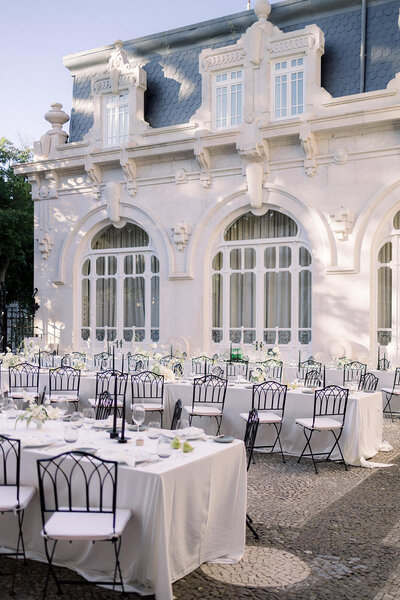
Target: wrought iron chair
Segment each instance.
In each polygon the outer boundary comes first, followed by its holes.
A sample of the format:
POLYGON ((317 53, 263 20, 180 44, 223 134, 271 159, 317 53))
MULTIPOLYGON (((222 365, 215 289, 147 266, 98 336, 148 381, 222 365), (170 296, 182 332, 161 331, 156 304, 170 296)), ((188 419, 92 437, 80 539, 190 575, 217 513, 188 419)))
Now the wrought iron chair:
POLYGON ((297 375, 297 379, 304 382, 308 372, 312 370, 317 371, 321 376, 322 372, 322 363, 314 360, 313 356, 310 356, 306 361, 299 362, 298 366, 297 375))
POLYGON ((128 372, 134 372, 141 371, 149 369, 149 357, 143 354, 138 353, 132 354, 129 352, 127 355, 128 372))
POLYGON ((95 398, 89 398, 88 403, 96 409, 98 405, 101 394, 108 391, 114 402, 115 394, 117 395, 118 416, 120 416, 121 411, 126 394, 128 378, 128 374, 115 370, 104 370, 96 373, 96 381, 95 398))
MULTIPOLYGON (((276 434, 274 442, 270 445, 254 446, 254 448, 271 448, 272 454, 277 443, 284 463, 286 463, 281 444, 280 436, 284 415, 287 391, 287 386, 274 381, 268 381, 260 384, 253 385, 252 396, 252 408, 258 411, 259 425, 271 425, 274 427, 276 434)), ((247 421, 248 417, 248 413, 241 413, 240 417, 247 421)))
POLYGON ((132 406, 138 403, 142 404, 146 412, 159 412, 160 416, 161 428, 163 423, 164 399, 164 376, 156 374, 151 371, 143 371, 143 372, 131 375, 132 401, 132 406))
POLYGON ((171 423, 171 427, 170 428, 171 430, 175 430, 177 428, 179 420, 180 420, 182 412, 182 400, 178 399, 175 404, 174 411, 171 423))
POLYGON ((61 366, 72 366, 72 358, 71 354, 65 354, 61 359, 61 366))
POLYGON ((214 362, 213 358, 210 358, 204 355, 193 358, 191 362, 192 373, 196 375, 205 375, 211 372, 214 362))
POLYGON ((30 397, 36 400, 39 396, 40 367, 36 365, 32 365, 28 363, 19 363, 21 364, 9 367, 9 396, 13 398, 21 397, 21 392, 27 392, 30 397))
POLYGON ((96 408, 95 419, 98 420, 106 420, 110 415, 113 409, 114 401, 111 395, 108 391, 103 391, 99 396, 96 408))
POLYGON ((171 355, 167 355, 163 357, 159 360, 159 361, 161 365, 168 366, 170 365, 170 363, 179 358, 171 355))
POLYGON ((75 410, 78 410, 79 400, 79 394, 81 371, 69 366, 55 368, 49 370, 49 397, 51 402, 56 402, 61 396, 74 405, 75 410))
POLYGON ((87 357, 85 353, 75 351, 71 353, 73 363, 76 361, 87 363, 87 357))
POLYGON ((224 376, 224 369, 218 365, 215 365, 211 370, 211 374, 215 375, 221 378, 225 377, 224 376))
POLYGON ((94 363, 94 367, 99 370, 104 371, 111 369, 112 365, 112 354, 111 354, 107 352, 101 352, 101 353, 94 355, 93 359, 94 363))
POLYGON ((365 374, 367 369, 367 365, 358 361, 353 361, 344 365, 343 372, 343 386, 351 384, 359 384, 361 376, 365 374))
POLYGON ((261 363, 264 368, 269 379, 272 379, 281 383, 283 366, 283 362, 276 359, 269 359, 261 363))
POLYGON ((192 406, 184 406, 189 416, 189 424, 191 425, 193 417, 205 417, 215 418, 217 425, 217 436, 220 432, 227 386, 227 380, 210 374, 194 380, 193 389, 192 406))
POLYGON ((376 391, 379 380, 378 376, 377 378, 373 373, 368 372, 361 376, 358 388, 359 390, 368 391, 376 391))
MULTIPOLYGON (((23 557, 26 565, 26 559, 24 541, 22 529, 25 509, 31 500, 35 492, 35 488, 31 486, 24 486, 20 485, 21 448, 20 440, 0 435, 0 513, 14 513, 17 518, 18 526, 18 535, 16 548, 15 552, 8 552, 0 553, 0 555, 5 556, 23 557)), ((12 589, 14 588, 15 578, 16 573, 14 570, 12 589)))
POLYGON ((241 359, 241 360, 230 361, 226 361, 225 376, 228 380, 230 377, 239 376, 245 377, 247 380, 248 376, 249 365, 248 360, 241 359))
POLYGON ((305 377, 304 384, 305 387, 321 387, 323 384, 323 377, 321 373, 321 372, 316 369, 312 369, 307 372, 305 377))
POLYGON ((306 441, 304 448, 297 462, 299 463, 304 456, 311 456, 316 474, 318 473, 315 456, 325 455, 328 462, 336 446, 337 447, 346 470, 348 469, 339 444, 339 441, 343 431, 348 400, 349 390, 333 385, 328 386, 321 390, 316 390, 314 396, 314 409, 312 418, 300 418, 296 419, 296 424, 302 426, 306 441), (335 441, 329 452, 313 453, 311 446, 311 440, 312 436, 315 431, 331 431, 335 441), (305 452, 308 447, 310 453, 306 454, 305 452))
POLYGON ((54 354, 48 351, 38 351, 40 352, 34 354, 34 362, 40 366, 38 367, 45 368, 53 368, 54 366, 54 354))
MULTIPOLYGON (((254 446, 257 434, 259 423, 259 419, 258 415, 257 410, 253 408, 249 413, 246 420, 247 420, 244 441, 246 451, 247 461, 247 471, 249 471, 251 464, 253 456, 254 446)), ((247 512, 246 515, 246 524, 253 534, 256 539, 259 539, 259 536, 252 525, 253 521, 247 512)))
POLYGON ((378 370, 386 371, 389 370, 390 366, 390 361, 384 357, 378 360, 377 369, 378 370))
POLYGON ((88 453, 71 451, 50 458, 38 459, 37 464, 41 513, 43 526, 42 533, 48 565, 48 570, 43 593, 43 600, 46 596, 50 574, 54 578, 58 593, 62 594, 61 584, 86 584, 93 583, 107 585, 112 585, 113 590, 119 585, 124 593, 124 588, 119 559, 122 534, 131 516, 131 511, 127 509, 117 508, 117 486, 118 466, 117 462, 96 457, 88 453), (57 545, 60 540, 94 542, 107 541, 112 543, 115 555, 115 564, 113 581, 83 581, 58 579, 53 562, 57 545))
POLYGON ((399 415, 400 413, 399 411, 392 410, 391 403, 392 399, 398 399, 400 396, 400 367, 397 367, 395 371, 394 379, 392 388, 382 388, 382 392, 385 394, 385 398, 386 404, 384 405, 383 412, 385 414, 390 414, 391 419, 393 423, 393 415, 399 415))
POLYGON ((173 365, 172 370, 175 376, 179 377, 178 378, 183 376, 183 367, 181 362, 177 362, 173 365))

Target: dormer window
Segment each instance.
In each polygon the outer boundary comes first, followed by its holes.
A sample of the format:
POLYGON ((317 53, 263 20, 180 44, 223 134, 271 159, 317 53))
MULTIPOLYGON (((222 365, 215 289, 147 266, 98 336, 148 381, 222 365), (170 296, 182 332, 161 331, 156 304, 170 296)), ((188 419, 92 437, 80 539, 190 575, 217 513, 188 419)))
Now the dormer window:
POLYGON ((106 146, 116 146, 128 141, 129 131, 129 95, 127 91, 122 93, 109 95, 105 97, 105 123, 106 129, 105 134, 106 146))
POLYGON ((243 75, 242 70, 237 70, 215 74, 215 124, 217 129, 235 127, 242 123, 243 115, 243 75))
POLYGON ((275 119, 294 118, 304 113, 304 57, 295 57, 279 61, 274 63, 274 80, 273 84, 274 92, 274 115, 275 119))

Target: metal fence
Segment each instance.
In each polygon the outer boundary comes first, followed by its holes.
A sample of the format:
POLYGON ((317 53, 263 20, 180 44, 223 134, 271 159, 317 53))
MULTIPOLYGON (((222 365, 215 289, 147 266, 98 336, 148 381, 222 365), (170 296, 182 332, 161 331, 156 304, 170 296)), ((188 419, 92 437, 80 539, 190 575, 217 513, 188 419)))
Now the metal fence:
POLYGON ((33 337, 34 333, 34 315, 29 313, 27 309, 21 307, 17 304, 14 304, 6 308, 6 318, 7 322, 6 331, 6 340, 3 341, 3 346, 8 347, 14 352, 19 348, 24 338, 29 337, 33 337))

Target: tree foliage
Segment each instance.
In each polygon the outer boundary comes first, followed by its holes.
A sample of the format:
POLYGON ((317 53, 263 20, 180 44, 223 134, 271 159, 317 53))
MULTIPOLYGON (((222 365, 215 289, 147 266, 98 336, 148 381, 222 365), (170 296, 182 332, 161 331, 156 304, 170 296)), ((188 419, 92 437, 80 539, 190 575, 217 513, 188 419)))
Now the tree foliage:
POLYGON ((31 160, 31 153, 29 149, 19 150, 8 140, 3 137, 0 140, 0 283, 5 283, 7 292, 7 303, 17 301, 27 306, 31 305, 33 289, 33 224, 34 212, 30 185, 25 178, 14 174, 13 165, 31 160))

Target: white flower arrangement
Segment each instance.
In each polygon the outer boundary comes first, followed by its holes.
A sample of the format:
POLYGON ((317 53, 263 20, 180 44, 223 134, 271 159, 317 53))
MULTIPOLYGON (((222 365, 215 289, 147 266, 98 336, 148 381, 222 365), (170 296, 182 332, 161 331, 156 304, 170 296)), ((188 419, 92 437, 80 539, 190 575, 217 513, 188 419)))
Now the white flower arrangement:
POLYGON ((300 383, 298 379, 296 379, 291 382, 287 382, 286 384, 288 389, 293 390, 299 389, 300 383))
POLYGON ((175 375, 172 370, 166 366, 162 365, 158 363, 155 363, 152 368, 152 372, 158 375, 163 375, 164 377, 164 381, 168 381, 170 382, 175 381, 175 375))
POLYGON ((266 374, 265 369, 261 367, 258 367, 252 371, 251 376, 251 381, 256 384, 262 383, 266 381, 266 374))
POLYGON ((55 420, 61 418, 61 414, 58 408, 53 407, 48 405, 38 405, 34 400, 30 400, 28 408, 24 411, 17 417, 16 421, 26 421, 27 428, 32 421, 40 422, 42 424, 48 420, 55 420))
POLYGON ((84 371, 85 370, 87 365, 86 364, 84 361, 76 360, 74 361, 73 362, 73 367, 76 369, 84 371))
POLYGON ((278 347, 273 347, 266 350, 267 358, 267 359, 271 359, 272 358, 278 360, 280 356, 280 351, 278 347))
POLYGON ((6 348, 6 353, 0 354, 0 358, 2 359, 3 365, 3 366, 7 368, 10 366, 14 366, 23 362, 24 362, 24 357, 18 354, 14 354, 11 350, 10 348, 6 348))

